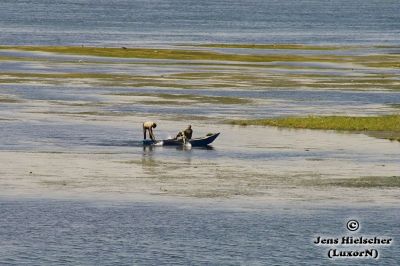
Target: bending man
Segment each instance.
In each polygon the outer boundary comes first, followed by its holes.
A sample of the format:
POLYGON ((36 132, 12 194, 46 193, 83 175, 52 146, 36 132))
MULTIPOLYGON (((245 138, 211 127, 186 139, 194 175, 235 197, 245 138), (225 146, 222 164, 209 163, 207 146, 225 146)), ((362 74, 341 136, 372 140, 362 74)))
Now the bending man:
POLYGON ((157 126, 156 122, 148 121, 143 123, 143 128, 144 140, 146 140, 147 136, 147 131, 149 132, 149 136, 151 139, 151 140, 155 141, 154 133, 153 132, 153 128, 156 128, 157 126))

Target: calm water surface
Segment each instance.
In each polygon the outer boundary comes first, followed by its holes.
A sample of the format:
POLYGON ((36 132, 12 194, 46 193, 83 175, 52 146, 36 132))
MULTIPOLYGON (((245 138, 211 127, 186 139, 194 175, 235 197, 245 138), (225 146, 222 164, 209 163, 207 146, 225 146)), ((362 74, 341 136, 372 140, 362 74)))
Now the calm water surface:
MULTIPOLYGON (((5 265, 78 265, 157 265, 162 264, 185 265, 193 264, 202 265, 348 265, 348 260, 327 260, 326 255, 328 248, 314 245, 312 241, 319 235, 337 237, 352 235, 391 237, 397 240, 400 236, 398 225, 399 214, 398 209, 382 208, 318 208, 272 207, 243 208, 230 206, 200 204, 192 206, 186 204, 138 203, 123 203, 85 202, 50 200, 4 200, 0 200, 0 223, 0 264, 5 265), (344 226, 350 218, 357 218, 362 227, 359 232, 350 235, 344 226)), ((380 253, 380 259, 351 259, 351 265, 395 265, 398 261, 398 245, 382 248, 377 247, 380 253)))
POLYGON ((357 0, 350 1, 342 0, 288 0, 284 1, 270 0, 253 0, 249 1, 229 0, 190 0, 186 1, 176 0, 171 1, 153 0, 117 0, 113 1, 101 0, 80 0, 74 1, 58 0, 54 1, 46 0, 3 0, 0 4, 0 44, 20 45, 25 44, 48 45, 86 44, 97 45, 140 45, 191 42, 293 43, 307 43, 311 44, 328 43, 355 43, 362 44, 369 43, 400 44, 400 5, 399 1, 357 0))

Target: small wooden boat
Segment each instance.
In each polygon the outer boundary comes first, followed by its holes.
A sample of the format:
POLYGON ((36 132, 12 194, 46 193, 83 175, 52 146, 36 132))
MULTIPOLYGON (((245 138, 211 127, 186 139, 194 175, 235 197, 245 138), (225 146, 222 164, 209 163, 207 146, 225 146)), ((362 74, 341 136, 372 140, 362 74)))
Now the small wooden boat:
MULTIPOLYGON (((210 134, 204 137, 191 139, 188 141, 191 145, 193 147, 202 147, 206 146, 210 144, 218 137, 220 133, 216 133, 214 134, 210 134)), ((186 144, 180 139, 167 139, 165 140, 158 141, 148 140, 143 140, 143 145, 151 145, 170 146, 181 146, 186 144)))

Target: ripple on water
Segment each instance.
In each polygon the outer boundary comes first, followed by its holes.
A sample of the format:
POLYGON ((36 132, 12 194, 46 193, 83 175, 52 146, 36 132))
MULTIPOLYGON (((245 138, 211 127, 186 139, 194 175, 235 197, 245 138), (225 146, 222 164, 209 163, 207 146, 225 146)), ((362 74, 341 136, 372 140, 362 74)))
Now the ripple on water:
MULTIPOLYGON (((166 264, 184 265, 191 264, 245 264, 250 262, 254 264, 285 263, 293 264, 303 261, 311 264, 328 263, 324 249, 311 243, 315 235, 336 235, 347 234, 344 225, 349 217, 356 217, 362 225, 364 233, 395 238, 400 237, 400 232, 396 224, 399 212, 395 209, 379 208, 310 208, 300 209, 288 206, 284 209, 264 207, 260 209, 238 209, 234 207, 200 206, 185 204, 178 206, 174 204, 134 203, 96 203, 73 201, 35 200, 4 200, 0 201, 1 217, 0 235, 2 240, 0 244, 0 262, 5 263, 50 265, 63 263, 84 264, 128 264, 137 263, 143 265, 166 264), (381 217, 377 221, 374 217, 381 217)), ((392 246, 381 250, 380 262, 389 265, 397 260, 396 247, 392 246)), ((354 265, 368 265, 376 262, 367 260, 351 260, 354 265)), ((338 265, 346 265, 348 260, 336 261, 338 265)))

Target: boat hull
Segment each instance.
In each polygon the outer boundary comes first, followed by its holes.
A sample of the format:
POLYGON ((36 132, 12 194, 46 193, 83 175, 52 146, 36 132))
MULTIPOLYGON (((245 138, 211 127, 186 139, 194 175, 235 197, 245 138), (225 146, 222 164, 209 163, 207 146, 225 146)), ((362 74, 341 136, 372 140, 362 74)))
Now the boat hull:
MULTIPOLYGON (((201 138, 196 138, 189 140, 189 144, 190 143, 192 147, 202 147, 210 145, 219 135, 221 133, 217 133, 201 138)), ((159 144, 163 146, 181 146, 185 144, 182 140, 171 139, 168 139, 160 141, 144 140, 143 143, 145 145, 155 145, 159 144)))

